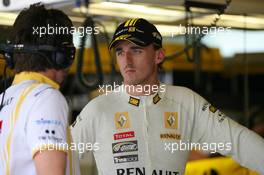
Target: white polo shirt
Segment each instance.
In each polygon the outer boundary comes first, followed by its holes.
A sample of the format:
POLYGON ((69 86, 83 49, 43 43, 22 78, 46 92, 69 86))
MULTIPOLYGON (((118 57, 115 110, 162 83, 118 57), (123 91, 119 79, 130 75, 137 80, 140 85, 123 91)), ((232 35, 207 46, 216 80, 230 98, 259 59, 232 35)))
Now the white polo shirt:
MULTIPOLYGON (((66 144, 70 143, 71 139, 68 127, 68 106, 65 99, 58 89, 59 85, 41 74, 30 72, 23 72, 17 75, 16 75, 12 86, 7 89, 4 98, 4 105, 0 113, 0 175, 36 175, 36 171, 33 158, 38 151, 43 151, 49 149, 54 149, 64 151, 67 153, 67 175, 72 175, 79 174, 79 170, 77 158, 68 148, 66 144)), ((2 99, 2 93, 0 99, 2 99)))
POLYGON ((190 150, 194 148, 212 152, 219 152, 222 154, 231 156, 241 164, 259 172, 264 175, 264 140, 254 133, 230 119, 200 96, 189 89, 182 87, 161 84, 159 91, 155 94, 147 96, 131 96, 124 92, 113 92, 99 96, 87 104, 78 117, 75 124, 72 127, 72 133, 74 142, 79 143, 99 143, 99 149, 92 152, 94 156, 99 175, 183 175, 190 150), (190 144, 197 145, 191 148, 190 144))

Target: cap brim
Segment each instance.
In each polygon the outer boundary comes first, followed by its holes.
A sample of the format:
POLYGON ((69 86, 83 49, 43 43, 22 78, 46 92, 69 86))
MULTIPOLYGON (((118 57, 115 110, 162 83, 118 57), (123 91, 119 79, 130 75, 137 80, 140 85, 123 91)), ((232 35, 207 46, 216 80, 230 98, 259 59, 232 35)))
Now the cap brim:
POLYGON ((123 41, 128 41, 138 46, 139 46, 143 47, 148 45, 149 44, 151 43, 141 41, 134 37, 130 37, 128 38, 116 39, 112 41, 109 45, 108 49, 110 50, 114 47, 115 47, 118 42, 123 41))

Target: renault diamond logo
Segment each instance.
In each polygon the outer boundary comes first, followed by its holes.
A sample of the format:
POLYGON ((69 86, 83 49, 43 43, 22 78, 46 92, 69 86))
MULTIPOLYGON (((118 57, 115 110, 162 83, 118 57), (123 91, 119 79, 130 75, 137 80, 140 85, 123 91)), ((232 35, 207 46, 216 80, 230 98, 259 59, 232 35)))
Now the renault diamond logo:
POLYGON ((126 121, 127 121, 125 116, 123 115, 121 115, 118 121, 118 123, 119 123, 121 127, 123 127, 126 121))
POLYGON ((116 113, 115 114, 115 123, 116 129, 125 129, 130 128, 130 122, 128 114, 128 112, 118 112, 116 113))
POLYGON ((165 128, 170 129, 178 129, 178 113, 176 112, 165 112, 164 115, 164 120, 165 128))
POLYGON ((170 115, 168 119, 167 118, 167 122, 168 122, 170 126, 173 126, 174 122, 175 124, 175 119, 173 115, 170 115))

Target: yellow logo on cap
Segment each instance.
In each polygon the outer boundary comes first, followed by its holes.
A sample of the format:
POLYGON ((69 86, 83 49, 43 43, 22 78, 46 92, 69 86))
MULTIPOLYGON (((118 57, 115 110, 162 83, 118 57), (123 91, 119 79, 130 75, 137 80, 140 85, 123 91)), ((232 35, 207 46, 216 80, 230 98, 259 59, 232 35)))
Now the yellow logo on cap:
POLYGON ((165 112, 164 114, 164 118, 165 128, 170 129, 177 129, 178 127, 178 113, 176 112, 165 112))
POLYGON ((128 112, 118 112, 116 113, 115 114, 115 123, 116 129, 125 129, 130 128, 130 120, 128 114, 128 112))
POLYGON ((136 28, 137 27, 129 27, 128 30, 128 32, 135 32, 136 28))
POLYGON ((114 41, 118 40, 122 40, 126 39, 132 35, 125 34, 123 35, 121 35, 114 39, 116 40, 114 41))

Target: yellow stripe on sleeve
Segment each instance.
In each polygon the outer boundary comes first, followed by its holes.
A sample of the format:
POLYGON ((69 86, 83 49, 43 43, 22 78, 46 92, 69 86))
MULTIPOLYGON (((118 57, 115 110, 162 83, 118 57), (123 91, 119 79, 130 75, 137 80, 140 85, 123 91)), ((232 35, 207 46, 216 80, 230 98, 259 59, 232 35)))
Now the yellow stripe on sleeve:
MULTIPOLYGON (((73 170, 74 168, 72 151, 71 149, 68 149, 69 163, 70 175, 73 175, 73 170)), ((70 129, 71 128, 67 127, 67 141, 68 145, 71 145, 72 140, 71 137, 70 129)))
POLYGON ((17 103, 15 107, 15 109, 12 113, 11 122, 12 120, 10 127, 10 131, 7 138, 7 141, 5 149, 7 152, 6 168, 6 175, 10 175, 10 161, 11 147, 13 135, 14 127, 15 129, 15 124, 19 116, 19 112, 22 105, 27 95, 35 88, 39 85, 34 83, 25 89, 21 94, 17 103))

